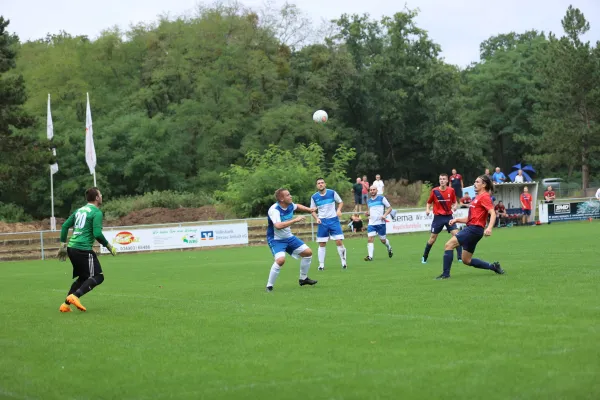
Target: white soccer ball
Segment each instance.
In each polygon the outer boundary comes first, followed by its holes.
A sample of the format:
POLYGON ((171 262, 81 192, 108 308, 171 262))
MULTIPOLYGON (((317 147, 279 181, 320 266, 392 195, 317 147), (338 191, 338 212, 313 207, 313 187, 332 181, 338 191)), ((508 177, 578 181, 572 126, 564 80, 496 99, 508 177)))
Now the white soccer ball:
POLYGON ((313 115, 313 120, 317 123, 324 123, 328 121, 328 115, 325 111, 321 110, 317 110, 313 115))

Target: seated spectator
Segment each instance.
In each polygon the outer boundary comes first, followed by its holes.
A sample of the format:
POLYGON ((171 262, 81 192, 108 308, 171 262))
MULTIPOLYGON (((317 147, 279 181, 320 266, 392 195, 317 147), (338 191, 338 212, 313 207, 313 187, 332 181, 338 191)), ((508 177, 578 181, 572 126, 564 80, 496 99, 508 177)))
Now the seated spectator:
POLYGON ((517 183, 523 183, 524 181, 524 177, 521 169, 519 169, 517 174, 514 178, 514 182, 517 183))
POLYGON ((502 201, 500 199, 494 208, 497 216, 497 226, 500 227, 502 222, 503 220, 506 226, 506 221, 508 217, 508 215, 506 211, 506 209, 502 201))
POLYGON ((506 177, 503 172, 502 173, 500 167, 496 167, 495 172, 492 176, 492 180, 494 184, 503 183, 506 181, 506 177))
POLYGON ((460 198, 460 200, 459 200, 461 208, 467 208, 472 201, 472 199, 467 191, 466 193, 465 191, 464 197, 460 198))
POLYGON ((548 186, 546 192, 545 190, 544 195, 545 203, 553 203, 553 202, 555 199, 555 192, 553 191, 551 186, 548 186))
POLYGON ((359 214, 355 213, 351 217, 348 225, 351 229, 352 232, 362 232, 363 230, 363 222, 359 214))

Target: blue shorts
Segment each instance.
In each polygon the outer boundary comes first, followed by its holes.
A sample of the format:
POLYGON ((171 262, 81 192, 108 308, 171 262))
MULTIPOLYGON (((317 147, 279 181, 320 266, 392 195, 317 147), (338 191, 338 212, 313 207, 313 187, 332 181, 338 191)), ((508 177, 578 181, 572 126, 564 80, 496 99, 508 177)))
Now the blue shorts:
POLYGON ((456 224, 450 226, 449 221, 454 217, 451 215, 435 215, 431 225, 431 233, 435 234, 439 234, 443 230, 444 226, 446 227, 448 232, 458 229, 456 224))
POLYGON ((318 225, 317 238, 317 242, 327 242, 330 236, 334 240, 343 240, 344 237, 341 225, 338 217, 333 218, 325 218, 321 219, 321 224, 318 225))
POLYGON ((472 226, 467 226, 457 233, 456 237, 459 243, 463 248, 466 251, 472 254, 475 252, 476 246, 483 236, 484 232, 484 228, 478 226, 470 225, 472 226))
POLYGON ((299 253, 301 253, 308 247, 303 241, 293 235, 292 237, 285 239, 281 239, 277 240, 268 238, 267 241, 274 258, 279 258, 283 256, 287 253, 295 258, 299 258, 299 253))
POLYGON ((522 213, 525 215, 530 216, 531 214, 531 209, 522 209, 522 213))
POLYGON ((363 193, 362 196, 362 204, 367 204, 368 200, 368 194, 363 193))
POLYGON ((369 237, 377 235, 383 240, 386 238, 386 224, 380 224, 376 225, 368 225, 368 235, 369 237))

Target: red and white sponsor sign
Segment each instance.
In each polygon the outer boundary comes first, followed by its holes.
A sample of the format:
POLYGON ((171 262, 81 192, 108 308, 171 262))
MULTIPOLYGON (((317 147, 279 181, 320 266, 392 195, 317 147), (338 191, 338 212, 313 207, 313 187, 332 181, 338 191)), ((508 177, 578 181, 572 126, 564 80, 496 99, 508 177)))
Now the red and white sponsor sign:
MULTIPOLYGON (((386 224, 386 234, 430 231, 434 215, 431 212, 428 217, 424 211, 406 212, 398 211, 395 218, 386 224)), ((454 212, 454 218, 460 218, 468 216, 468 208, 460 208, 454 212)), ((465 224, 457 224, 459 227, 465 224)))

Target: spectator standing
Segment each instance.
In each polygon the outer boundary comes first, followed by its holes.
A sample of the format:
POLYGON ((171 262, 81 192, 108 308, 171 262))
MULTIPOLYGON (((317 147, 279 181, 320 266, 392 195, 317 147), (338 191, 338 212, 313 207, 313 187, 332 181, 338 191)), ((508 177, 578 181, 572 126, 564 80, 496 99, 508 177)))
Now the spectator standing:
POLYGON ((353 184, 352 191, 354 195, 354 198, 355 206, 353 210, 355 212, 361 212, 362 196, 362 191, 363 187, 361 178, 359 177, 360 178, 356 178, 356 182, 357 183, 353 184))
POLYGON ((452 169, 452 175, 450 176, 450 180, 451 186, 454 190, 457 198, 461 198, 463 196, 462 192, 464 187, 463 178, 460 174, 458 174, 456 169, 452 169))
POLYGON ((520 200, 522 207, 522 222, 524 225, 527 224, 530 214, 531 216, 532 204, 532 198, 531 194, 529 194, 527 185, 523 188, 523 192, 520 196, 520 200))
POLYGON ((545 203, 553 203, 553 202, 555 199, 555 192, 553 191, 551 186, 548 186, 546 192, 545 190, 544 195, 545 203))
POLYGON ((524 181, 524 177, 521 169, 519 169, 517 174, 514 179, 514 182, 517 183, 523 183, 524 181))
POLYGON ((384 191, 384 183, 381 179, 380 175, 378 174, 376 175, 376 179, 373 183, 373 187, 374 185, 377 189, 377 195, 383 195, 384 191))
POLYGON ((492 176, 492 179, 494 184, 503 183, 506 181, 506 177, 503 172, 502 173, 500 167, 496 167, 495 172, 492 176))
POLYGON ((367 205, 368 199, 368 195, 370 186, 366 176, 365 174, 362 178, 362 183, 363 187, 362 192, 362 204, 363 204, 367 205))

